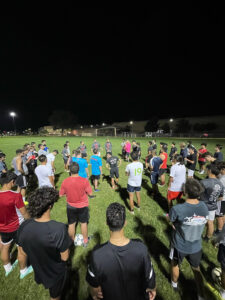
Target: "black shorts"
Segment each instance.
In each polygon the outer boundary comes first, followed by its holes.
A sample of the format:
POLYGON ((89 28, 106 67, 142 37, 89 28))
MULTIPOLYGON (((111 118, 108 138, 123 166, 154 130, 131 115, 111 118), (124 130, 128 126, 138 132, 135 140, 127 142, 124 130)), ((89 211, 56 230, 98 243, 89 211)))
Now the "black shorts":
POLYGON ((87 207, 79 208, 73 207, 67 204, 67 213, 68 223, 69 225, 72 224, 79 222, 82 223, 88 223, 89 219, 89 208, 87 207))
POLYGON ((158 171, 159 176, 160 176, 167 172, 167 169, 159 169, 159 173, 158 171))
POLYGON ((63 158, 65 166, 67 163, 69 158, 63 158))
POLYGON ((225 214, 225 201, 218 201, 217 204, 216 217, 223 217, 225 214))
POLYGON ((116 167, 110 169, 110 177, 113 178, 114 178, 114 176, 117 178, 119 178, 119 171, 117 167, 115 168, 116 167))
POLYGON ((206 162, 200 161, 198 161, 200 167, 201 166, 202 166, 206 164, 206 162))
POLYGON ((81 156, 82 158, 86 158, 87 157, 87 153, 81 153, 81 156))
POLYGON ((57 282, 55 284, 53 287, 49 288, 50 297, 52 298, 56 298, 60 296, 62 293, 66 284, 67 276, 67 271, 66 271, 64 276, 57 282))
POLYGON ((95 180, 99 180, 100 179, 100 175, 92 175, 92 179, 95 180))
POLYGON ((26 176, 25 176, 21 174, 22 175, 17 176, 15 183, 15 184, 21 188, 22 189, 26 188, 27 185, 26 176))
POLYGON ((202 250, 199 251, 195 253, 191 254, 189 254, 183 253, 179 251, 175 248, 171 248, 170 255, 171 260, 172 260, 179 265, 180 265, 185 257, 187 261, 188 261, 191 266, 192 267, 196 268, 199 267, 201 261, 202 255, 202 250))
POLYGON ((225 270, 225 245, 221 244, 219 245, 219 249, 217 257, 218 260, 221 265, 221 268, 224 272, 225 270))
POLYGON ((13 231, 15 232, 0 232, 1 239, 1 243, 4 245, 10 244, 12 241, 16 241, 14 242, 17 243, 17 231, 13 231))

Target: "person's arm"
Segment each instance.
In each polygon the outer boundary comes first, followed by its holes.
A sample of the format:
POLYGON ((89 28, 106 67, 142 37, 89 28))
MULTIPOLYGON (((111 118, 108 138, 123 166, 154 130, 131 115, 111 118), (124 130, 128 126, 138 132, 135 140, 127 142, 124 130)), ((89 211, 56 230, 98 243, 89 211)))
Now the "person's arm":
POLYGON ((150 300, 154 300, 156 296, 156 285, 155 274, 153 266, 149 255, 147 249, 145 250, 144 259, 144 265, 145 283, 145 288, 146 288, 145 292, 148 293, 149 299, 150 300))
POLYGON ((53 187, 55 187, 54 178, 54 176, 48 176, 51 184, 52 184, 53 187))
POLYGON ((69 249, 65 250, 67 251, 61 252, 60 251, 61 260, 63 261, 67 261, 69 257, 69 252, 70 254, 69 249))
POLYGON ((93 300, 103 299, 103 297, 102 290, 100 286, 96 288, 89 285, 89 288, 91 296, 93 300))
POLYGON ((173 177, 170 176, 169 178, 168 189, 171 187, 171 183, 173 182, 173 177))
POLYGON ((106 168, 110 170, 110 166, 109 163, 106 163, 106 168))
POLYGON ((24 172, 22 168, 22 160, 23 159, 19 158, 16 160, 16 164, 17 170, 23 174, 24 172))
POLYGON ((28 212, 25 206, 19 209, 19 210, 22 215, 24 219, 29 219, 30 217, 28 212))
POLYGON ((102 166, 99 166, 100 172, 102 176, 102 166))
POLYGON ((118 160, 119 164, 118 162, 118 167, 120 167, 122 162, 121 159, 118 160))

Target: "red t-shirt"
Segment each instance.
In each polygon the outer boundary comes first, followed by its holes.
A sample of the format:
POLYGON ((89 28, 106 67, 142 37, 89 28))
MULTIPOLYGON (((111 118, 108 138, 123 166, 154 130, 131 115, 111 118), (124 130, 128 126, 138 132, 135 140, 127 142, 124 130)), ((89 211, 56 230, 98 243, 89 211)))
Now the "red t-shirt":
POLYGON ((67 203, 71 206, 78 208, 86 207, 89 205, 88 200, 88 194, 92 194, 92 189, 88 180, 85 178, 79 176, 77 177, 71 177, 73 176, 66 178, 62 183, 59 194, 60 194, 60 196, 66 195, 67 201, 67 203))
POLYGON ((161 153, 165 156, 165 159, 163 161, 163 165, 162 163, 161 169, 167 169, 167 162, 168 154, 165 152, 161 153))
POLYGON ((0 191, 0 232, 13 232, 17 230, 24 219, 22 215, 19 210, 20 208, 24 207, 24 203, 21 194, 13 191, 0 191))
POLYGON ((199 149, 199 152, 202 154, 199 154, 198 161, 205 162, 206 161, 205 158, 201 157, 203 156, 201 155, 205 153, 209 150, 205 149, 199 149))

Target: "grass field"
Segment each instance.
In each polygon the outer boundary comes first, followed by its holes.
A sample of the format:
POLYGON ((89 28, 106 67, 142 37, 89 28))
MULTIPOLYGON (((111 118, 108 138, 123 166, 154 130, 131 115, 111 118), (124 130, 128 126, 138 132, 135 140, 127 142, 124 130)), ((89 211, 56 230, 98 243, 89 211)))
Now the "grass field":
MULTIPOLYGON (((142 200, 140 212, 136 212, 134 216, 127 212, 127 225, 125 229, 126 236, 130 238, 140 238, 145 242, 151 255, 157 278, 157 299, 162 300, 193 300, 197 299, 196 289, 191 270, 187 262, 184 261, 181 268, 180 279, 182 296, 174 293, 170 285, 169 238, 171 233, 171 229, 162 216, 167 206, 166 195, 167 191, 166 186, 160 189, 161 195, 153 199, 151 196, 151 184, 148 176, 143 175, 143 181, 141 194, 142 200)), ((121 187, 117 190, 112 190, 109 184, 109 172, 105 166, 105 161, 103 158, 103 180, 100 181, 100 192, 96 194, 96 198, 90 199, 90 216, 89 231, 94 237, 87 249, 78 247, 71 252, 70 261, 72 267, 70 273, 70 282, 67 289, 67 293, 63 297, 63 299, 85 300, 88 299, 88 288, 85 279, 87 264, 87 259, 93 247, 98 243, 103 243, 109 239, 109 234, 105 219, 105 212, 108 205, 112 202, 116 201, 127 206, 128 195, 126 190, 127 178, 125 175, 125 168, 127 163, 123 161, 120 170, 120 183, 121 187)), ((38 299, 40 300, 49 299, 48 291, 41 286, 36 284, 32 275, 27 276, 24 280, 19 280, 19 270, 18 266, 6 279, 4 274, 4 270, 1 264, 0 269, 0 300, 29 299, 38 299)), ((34 141, 38 144, 42 138, 40 137, 5 137, 0 139, 0 149, 7 155, 6 162, 9 168, 16 149, 21 148, 25 143, 34 141)), ((211 269, 218 265, 216 257, 218 251, 210 244, 203 243, 203 256, 201 266, 202 271, 206 281, 211 282, 211 269)), ((70 149, 73 150, 79 146, 80 138, 74 137, 46 137, 48 147, 52 150, 57 148, 60 154, 66 139, 70 139, 70 149)), ((57 202, 52 211, 52 219, 67 223, 66 210, 66 201, 64 197, 57 202)), ((62 156, 59 154, 56 158, 55 164, 56 168, 57 190, 63 181, 69 174, 64 172, 62 156)), ((119 156, 121 152, 121 139, 117 138, 112 138, 113 150, 113 154, 119 156)), ((214 147, 216 143, 225 144, 225 139, 207 139, 208 146, 208 150, 214 153, 214 147)), ((142 163, 146 155, 148 139, 142 138, 136 140, 141 143, 142 153, 142 163)), ((178 147, 179 142, 184 140, 158 138, 157 142, 159 150, 159 142, 163 141, 168 143, 169 149, 172 141, 176 142, 178 147)), ((88 153, 90 158, 90 149, 94 138, 83 138, 88 148, 88 153)), ((212 300, 217 298, 206 287, 207 299, 212 300)), ((198 148, 203 140, 197 139, 192 139, 193 144, 198 148)), ((97 139, 103 147, 106 139, 101 137, 97 139)), ((199 178, 203 178, 203 175, 196 174, 199 178)), ((102 150, 102 155, 106 152, 102 150)), ((78 225, 78 233, 80 229, 78 225)))

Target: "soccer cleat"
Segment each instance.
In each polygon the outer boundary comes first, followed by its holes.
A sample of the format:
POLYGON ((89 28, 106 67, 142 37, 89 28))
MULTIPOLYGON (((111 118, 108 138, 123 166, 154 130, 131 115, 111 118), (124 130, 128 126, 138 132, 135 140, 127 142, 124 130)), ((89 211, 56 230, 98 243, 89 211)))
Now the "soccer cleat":
POLYGON ((32 266, 30 266, 26 269, 28 270, 23 274, 20 274, 20 279, 23 279, 28 275, 33 272, 33 270, 32 266))
POLYGON ((10 270, 9 271, 5 273, 5 277, 7 277, 14 269, 17 265, 18 264, 18 260, 15 260, 15 261, 12 266, 10 270))
POLYGON ((98 189, 93 190, 96 192, 97 192, 101 191, 98 189))

